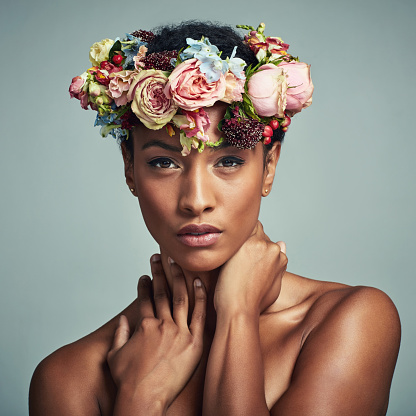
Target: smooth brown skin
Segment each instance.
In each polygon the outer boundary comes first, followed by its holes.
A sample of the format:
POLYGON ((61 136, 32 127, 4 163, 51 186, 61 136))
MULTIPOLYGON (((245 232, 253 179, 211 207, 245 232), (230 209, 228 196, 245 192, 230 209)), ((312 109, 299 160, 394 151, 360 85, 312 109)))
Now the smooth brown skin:
MULTIPOLYGON (((135 147, 133 164, 129 164, 124 150, 127 184, 138 198, 147 227, 161 248, 161 258, 153 257, 151 264, 153 283, 146 277, 139 280, 137 299, 119 315, 91 334, 56 351, 40 363, 33 376, 30 391, 30 416, 79 415, 270 415, 382 415, 386 413, 390 386, 400 344, 400 324, 396 309, 386 294, 374 288, 356 287, 308 279, 286 272, 287 259, 285 244, 269 241, 257 219, 262 195, 270 194, 281 145, 274 146, 264 170, 262 144, 251 151, 227 147, 182 157, 178 151, 165 149, 166 145, 177 147, 178 140, 163 132, 137 128, 134 135, 135 147), (180 243, 176 237, 178 230, 186 224, 212 224, 222 231, 220 239, 212 246, 205 248, 191 248, 180 243), (233 164, 235 157, 244 159, 244 164, 233 164), (164 157, 151 167, 148 161, 164 157), (168 263, 168 256, 175 260, 175 264, 168 263)), ((218 104, 207 110, 211 120, 210 137, 218 137, 216 126, 225 109, 218 104)), ((346 255, 354 262, 354 251, 352 247, 346 255)))

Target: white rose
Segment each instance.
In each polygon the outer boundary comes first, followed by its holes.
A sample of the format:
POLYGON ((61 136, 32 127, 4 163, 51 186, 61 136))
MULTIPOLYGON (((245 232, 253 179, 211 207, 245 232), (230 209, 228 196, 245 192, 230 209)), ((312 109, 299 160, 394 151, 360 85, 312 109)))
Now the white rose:
POLYGON ((89 58, 93 66, 99 66, 102 61, 108 60, 109 56, 109 53, 114 43, 114 41, 110 39, 105 39, 100 42, 97 42, 92 45, 90 49, 89 58))

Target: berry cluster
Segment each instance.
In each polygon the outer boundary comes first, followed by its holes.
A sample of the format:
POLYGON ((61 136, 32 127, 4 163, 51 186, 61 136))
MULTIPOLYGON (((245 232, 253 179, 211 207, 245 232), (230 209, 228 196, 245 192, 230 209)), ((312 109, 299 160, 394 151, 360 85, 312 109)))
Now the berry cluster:
POLYGON ((177 51, 173 50, 174 51, 165 51, 152 53, 144 57, 141 61, 144 65, 143 69, 153 69, 165 71, 173 71, 174 67, 171 62, 172 60, 177 58, 177 51))
POLYGON ((224 135, 224 138, 232 145, 238 148, 245 149, 251 149, 255 147, 258 142, 262 139, 265 126, 264 124, 254 119, 250 118, 234 117, 235 118, 225 119, 221 129, 224 135))
POLYGON ((142 40, 143 42, 147 42, 148 43, 152 42, 155 37, 155 36, 152 32, 148 31, 140 30, 138 30, 133 32, 132 31, 131 35, 142 40))

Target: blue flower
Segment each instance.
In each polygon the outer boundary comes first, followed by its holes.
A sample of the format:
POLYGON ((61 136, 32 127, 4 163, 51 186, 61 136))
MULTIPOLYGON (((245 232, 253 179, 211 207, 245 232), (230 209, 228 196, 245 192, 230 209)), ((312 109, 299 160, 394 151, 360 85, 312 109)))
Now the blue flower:
POLYGON ((232 54, 230 58, 227 58, 227 62, 230 70, 237 78, 241 79, 245 79, 244 68, 246 65, 245 61, 239 58, 235 58, 236 50, 237 50, 237 46, 235 46, 233 50, 232 54))
POLYGON ((127 40, 121 41, 122 46, 122 50, 125 56, 124 69, 129 69, 134 68, 134 63, 133 58, 138 54, 140 46, 146 46, 147 48, 148 43, 141 40, 133 35, 126 33, 127 40))
POLYGON ((180 56, 182 60, 185 60, 193 58, 197 58, 196 54, 201 53, 204 55, 209 54, 219 55, 219 50, 216 46, 211 44, 208 38, 203 38, 199 41, 195 40, 191 38, 187 38, 186 41, 189 46, 182 52, 180 56))

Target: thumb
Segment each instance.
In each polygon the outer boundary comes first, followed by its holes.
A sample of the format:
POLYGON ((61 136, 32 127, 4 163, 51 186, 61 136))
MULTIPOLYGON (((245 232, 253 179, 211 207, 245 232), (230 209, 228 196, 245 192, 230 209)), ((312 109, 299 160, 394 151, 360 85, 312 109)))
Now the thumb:
POLYGON ((282 251, 285 255, 286 253, 286 243, 282 241, 280 241, 276 243, 279 245, 279 246, 281 250, 281 253, 282 251))
POLYGON ((115 332, 114 337, 113 343, 111 349, 112 351, 116 351, 123 347, 125 343, 129 340, 130 333, 128 321, 125 315, 120 315, 120 317, 118 325, 115 332))

